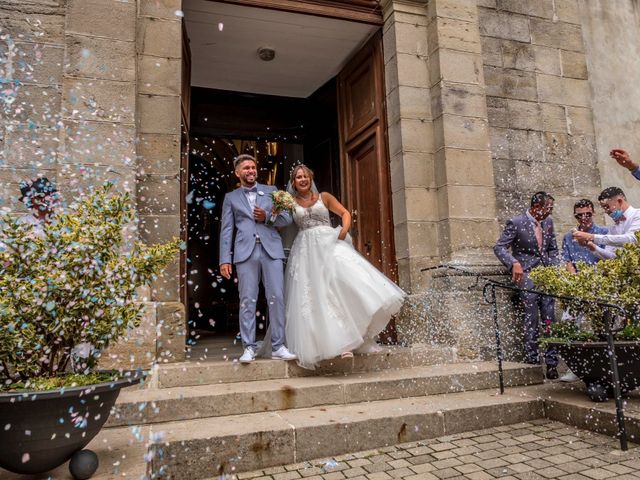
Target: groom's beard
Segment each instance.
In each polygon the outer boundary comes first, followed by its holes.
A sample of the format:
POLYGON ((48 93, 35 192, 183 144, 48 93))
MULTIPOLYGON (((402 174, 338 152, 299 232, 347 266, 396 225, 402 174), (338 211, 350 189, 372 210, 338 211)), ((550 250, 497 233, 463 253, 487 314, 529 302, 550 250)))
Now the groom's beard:
POLYGON ((257 182, 257 177, 255 176, 252 177, 254 178, 250 181, 244 176, 242 176, 240 180, 241 180, 241 185, 244 186, 249 187, 253 187, 257 182))

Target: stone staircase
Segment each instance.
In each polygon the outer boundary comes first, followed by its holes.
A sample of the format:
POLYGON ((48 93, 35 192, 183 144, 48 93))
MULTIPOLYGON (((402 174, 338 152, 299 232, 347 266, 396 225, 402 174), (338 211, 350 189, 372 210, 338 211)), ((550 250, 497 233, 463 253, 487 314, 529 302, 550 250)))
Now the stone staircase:
MULTIPOLYGON (((452 350, 415 345, 409 348, 387 347, 381 353, 325 362, 315 373, 303 370, 293 362, 260 360, 248 365, 217 358, 161 365, 144 388, 131 388, 122 392, 105 428, 88 447, 97 452, 101 459, 101 466, 95 479, 120 478, 138 478, 142 475, 176 479, 200 479, 309 460, 467 431, 541 418, 544 414, 541 399, 523 393, 522 386, 541 384, 543 377, 540 366, 504 363, 505 384, 509 387, 504 395, 498 394, 498 374, 495 362, 456 362, 452 350)), ((52 478, 70 478, 61 467, 52 478)), ((13 478, 0 471, 0 479, 13 478)))
MULTIPOLYGON (((194 361, 160 366, 149 388, 123 392, 107 425, 109 429, 146 428, 151 439, 148 456, 151 473, 176 479, 212 478, 224 474, 235 473, 433 437, 456 432, 518 422, 543 417, 541 403, 534 399, 497 395, 498 377, 496 363, 454 363, 454 353, 446 349, 418 346, 410 348, 387 348, 377 354, 327 361, 315 373, 303 370, 290 361, 262 360, 245 366, 231 361, 194 361)), ((536 366, 505 363, 505 383, 510 387, 542 383, 542 370, 536 366)))

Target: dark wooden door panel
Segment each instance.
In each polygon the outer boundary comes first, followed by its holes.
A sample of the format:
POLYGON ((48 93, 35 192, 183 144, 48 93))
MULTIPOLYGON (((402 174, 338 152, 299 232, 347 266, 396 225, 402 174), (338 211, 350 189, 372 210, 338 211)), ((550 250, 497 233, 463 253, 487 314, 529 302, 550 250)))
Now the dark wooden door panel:
POLYGON ((380 196, 385 193, 380 191, 379 164, 377 139, 374 130, 370 135, 368 139, 355 145, 354 149, 348 153, 348 160, 352 167, 351 189, 353 200, 354 242, 357 249, 374 265, 380 270, 384 270, 383 254, 381 246, 381 235, 380 196))
POLYGON ((345 125, 344 137, 346 142, 350 142, 360 133, 368 127, 378 121, 378 114, 376 106, 376 94, 375 75, 370 61, 365 57, 361 62, 357 69, 345 75, 343 84, 345 103, 347 121, 345 125))
POLYGON ((340 74, 338 80, 340 136, 342 157, 343 191, 344 204, 351 210, 354 220, 352 234, 356 248, 391 279, 396 279, 396 267, 394 247, 388 153, 386 139, 386 124, 384 98, 384 69, 380 34, 373 37, 354 57, 340 74))

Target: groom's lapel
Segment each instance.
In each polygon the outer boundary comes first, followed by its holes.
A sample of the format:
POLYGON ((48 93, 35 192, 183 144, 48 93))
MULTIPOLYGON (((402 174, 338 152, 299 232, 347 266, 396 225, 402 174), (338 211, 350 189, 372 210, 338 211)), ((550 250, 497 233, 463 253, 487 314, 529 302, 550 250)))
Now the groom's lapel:
POLYGON ((266 191, 265 190, 265 186, 260 184, 257 184, 257 192, 256 205, 261 208, 266 209, 267 204, 266 200, 268 195, 266 191))

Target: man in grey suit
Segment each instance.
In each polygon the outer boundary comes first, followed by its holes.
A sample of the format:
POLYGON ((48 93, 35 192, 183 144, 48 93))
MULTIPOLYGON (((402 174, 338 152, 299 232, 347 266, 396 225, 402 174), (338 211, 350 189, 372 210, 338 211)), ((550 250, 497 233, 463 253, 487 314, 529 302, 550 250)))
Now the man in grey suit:
MULTIPOLYGON (((556 241, 553 222, 550 216, 553 210, 554 198, 546 192, 537 192, 532 197, 529 210, 508 220, 500 238, 494 247, 495 256, 512 272, 512 281, 521 288, 534 289, 533 281, 529 277, 530 270, 538 266, 561 265, 561 260, 556 241)), ((547 325, 554 321, 554 299, 547 296, 528 292, 520 292, 524 313, 525 354, 527 363, 539 363, 538 339, 540 318, 547 325)), ((547 366, 547 378, 552 379, 558 378, 557 368, 557 359, 555 349, 549 348, 545 354, 545 362, 547 366)))
POLYGON ((240 179, 241 187, 225 195, 222 209, 220 243, 220 274, 230 280, 234 264, 237 271, 240 300, 240 330, 244 351, 240 359, 240 363, 250 363, 255 359, 256 353, 255 327, 256 323, 256 307, 258 296, 260 278, 265 288, 271 329, 272 357, 291 361, 297 357, 289 352, 285 345, 284 282, 283 262, 285 258, 281 237, 276 228, 288 225, 292 220, 288 212, 272 212, 273 205, 270 194, 278 189, 273 186, 257 184, 257 167, 255 157, 243 153, 234 160, 235 175, 240 179))

